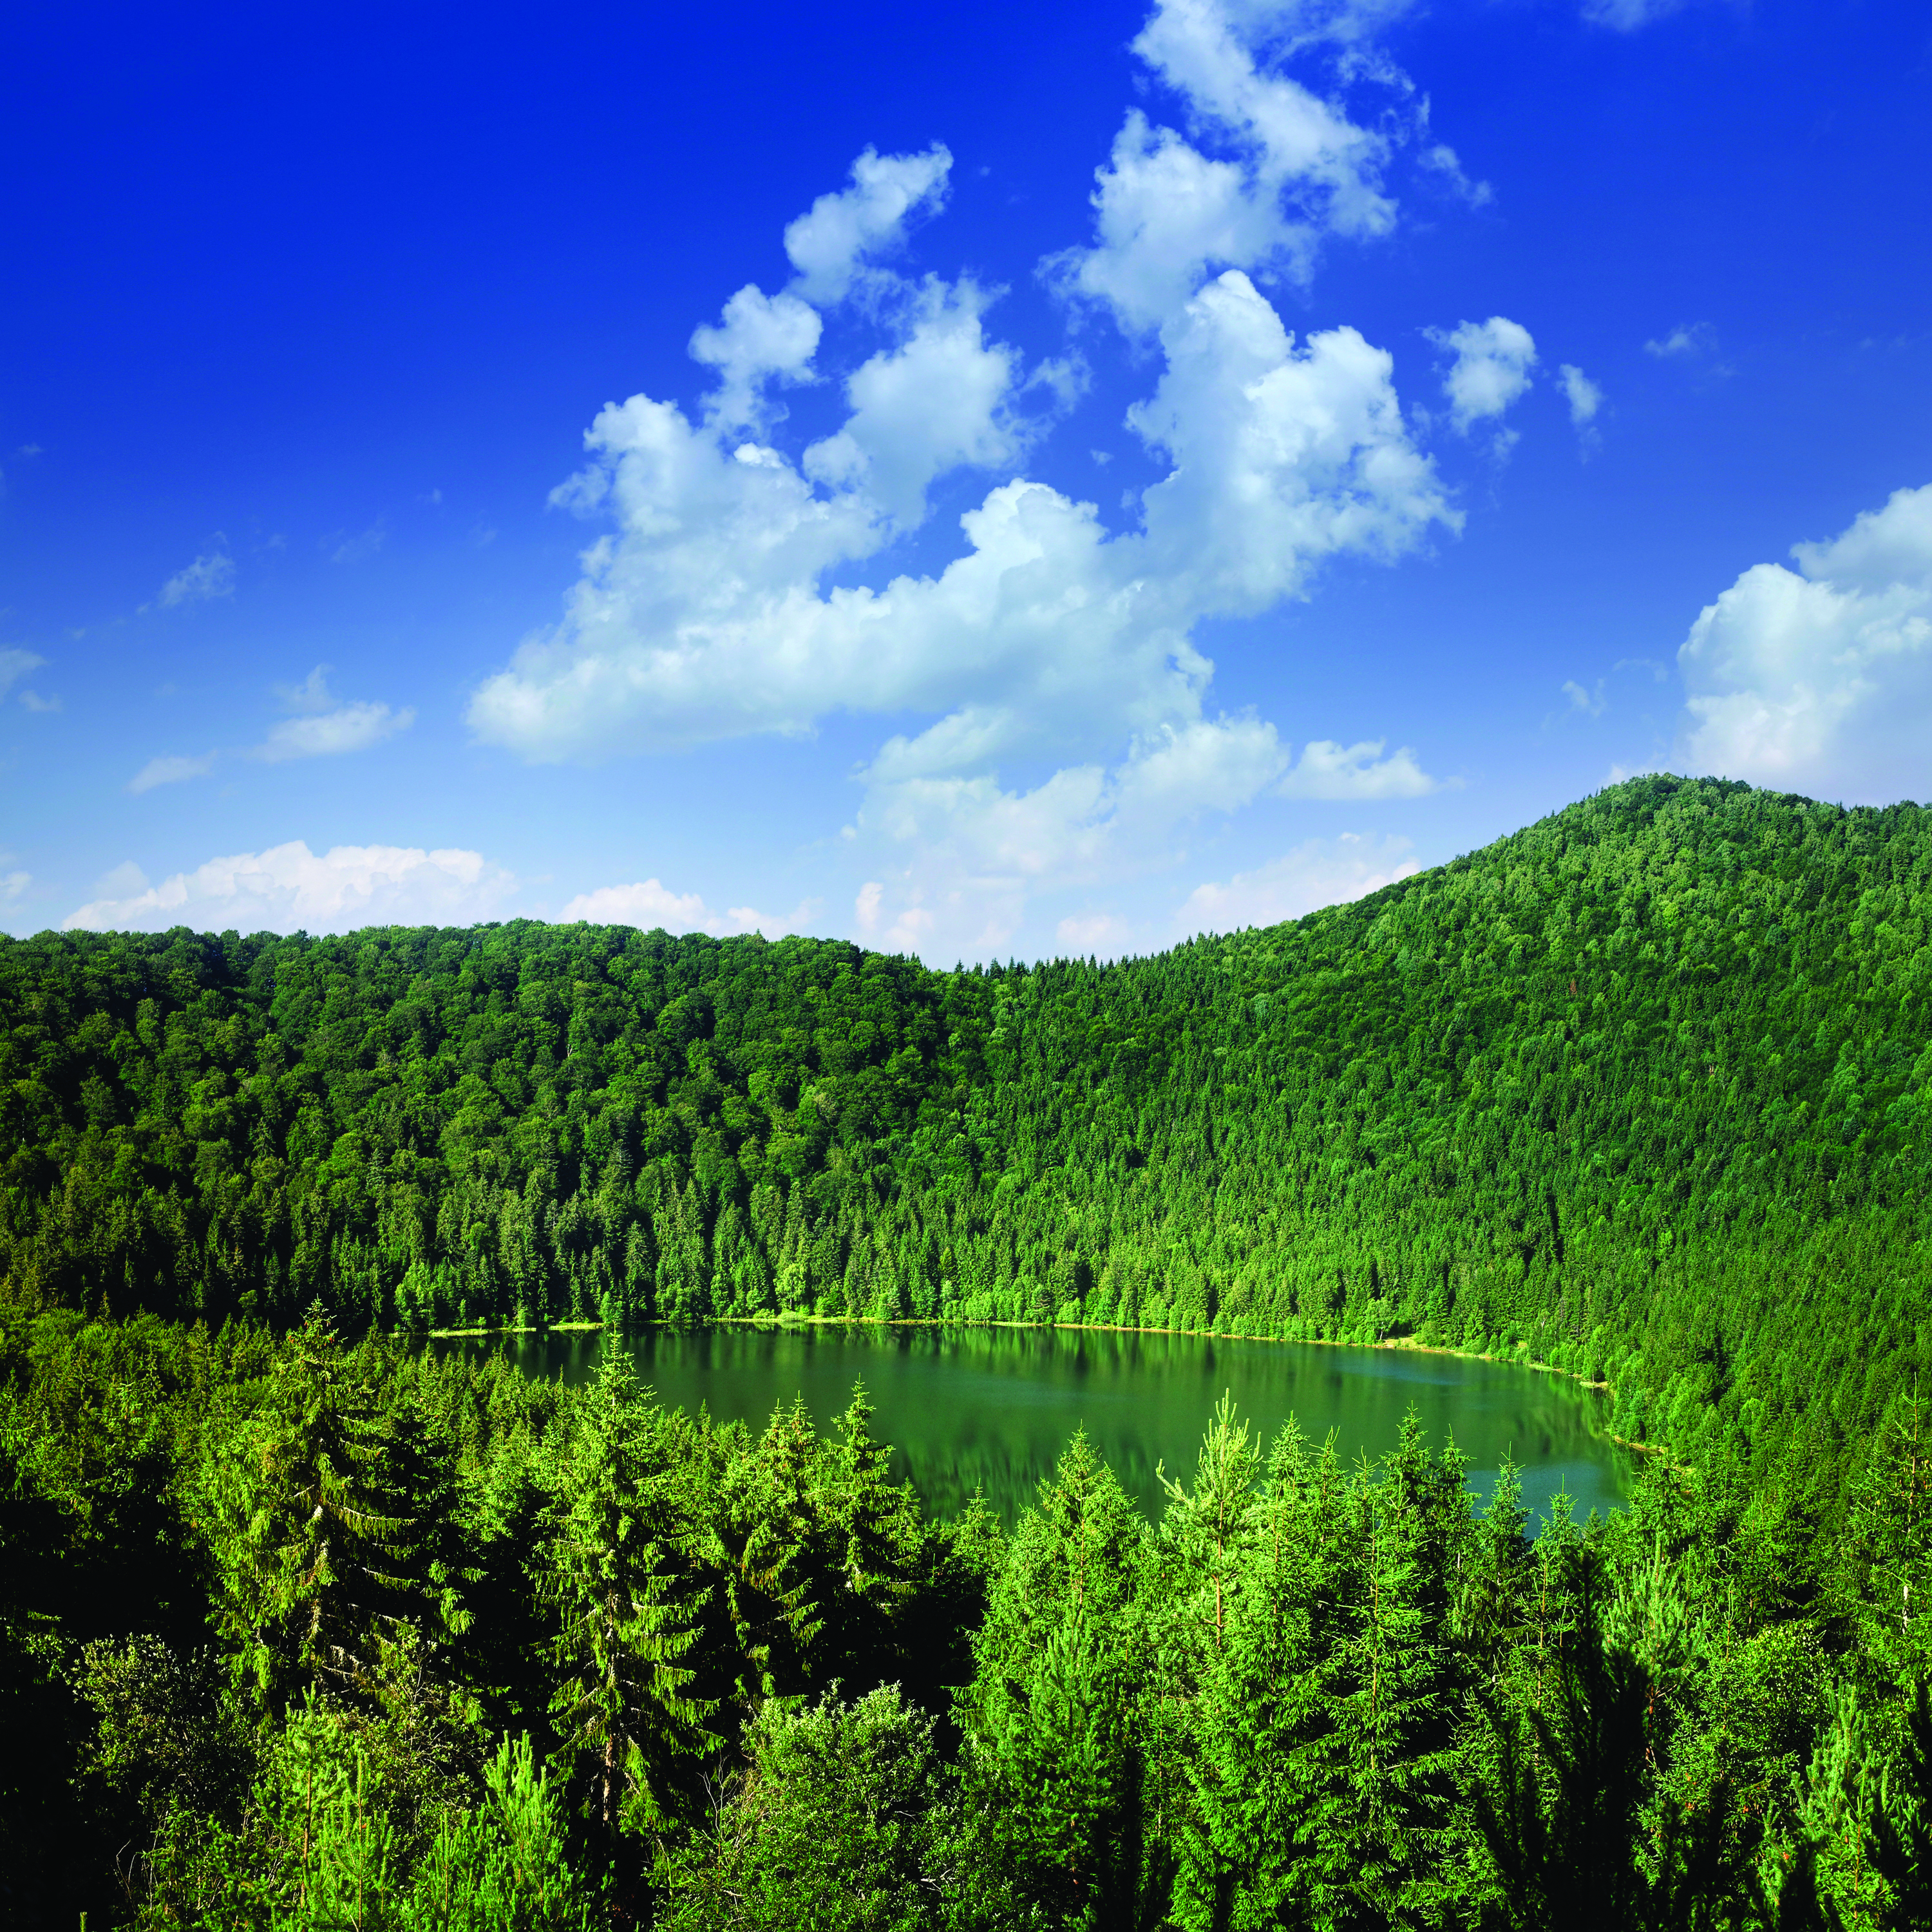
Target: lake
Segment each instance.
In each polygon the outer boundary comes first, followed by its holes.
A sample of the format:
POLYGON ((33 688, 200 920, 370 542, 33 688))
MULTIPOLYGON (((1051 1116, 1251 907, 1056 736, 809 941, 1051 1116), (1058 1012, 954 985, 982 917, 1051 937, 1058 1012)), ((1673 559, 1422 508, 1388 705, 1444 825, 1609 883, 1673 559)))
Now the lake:
MULTIPOLYGON (((1162 1502, 1156 1468, 1190 1480, 1204 1423, 1224 1390, 1268 1442, 1291 1413, 1317 1442, 1333 1430, 1345 1460, 1380 1456, 1394 1445, 1406 1413, 1413 1406, 1433 1448, 1452 1436, 1469 1461, 1470 1486, 1485 1497, 1505 1456, 1520 1466, 1524 1503, 1540 1516, 1559 1490, 1568 1492, 1577 1517, 1617 1507, 1630 1486, 1630 1459, 1600 1432, 1602 1400, 1568 1379, 1514 1365, 1414 1352, 1103 1330, 856 1324, 777 1329, 730 1325, 696 1330, 645 1329, 616 1338, 664 1403, 760 1426, 774 1408, 800 1395, 823 1428, 843 1410, 860 1381, 874 1407, 874 1433, 894 1446, 896 1469, 933 1512, 956 1514, 977 1488, 1010 1524, 1082 1426, 1142 1508, 1157 1516, 1162 1502)), ((505 1351, 526 1372, 578 1383, 594 1374, 606 1337, 598 1332, 443 1340, 438 1348, 477 1354, 505 1351)))

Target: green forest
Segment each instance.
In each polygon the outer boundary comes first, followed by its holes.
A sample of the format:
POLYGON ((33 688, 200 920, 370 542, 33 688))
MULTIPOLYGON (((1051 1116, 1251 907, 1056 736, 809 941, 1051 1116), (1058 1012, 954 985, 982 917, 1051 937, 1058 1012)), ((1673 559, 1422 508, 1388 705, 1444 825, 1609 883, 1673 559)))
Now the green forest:
POLYGON ((1932 1088, 1932 810, 1850 810, 1722 782, 1642 777, 1356 903, 1144 958, 940 970, 843 944, 532 924, 306 935, 45 934, 0 948, 0 1912, 28 1925, 1236 1928, 1932 1926, 1932 1641, 1918 1613, 1932 1569, 1932 1362, 1926 1226, 1932 1088), (760 1433, 664 1410, 614 1352, 584 1390, 426 1352, 427 1330, 798 1318, 1099 1324, 1478 1351, 1605 1383, 1608 1426, 1643 1450, 1636 1497, 1608 1522, 1530 1526, 1507 1483, 1479 1512, 1451 1449, 1409 1436, 1372 1467, 1220 1413, 1150 1522, 1078 1437, 1029 1511, 935 1522, 891 1480, 862 1394, 829 1435, 793 1408, 760 1433))

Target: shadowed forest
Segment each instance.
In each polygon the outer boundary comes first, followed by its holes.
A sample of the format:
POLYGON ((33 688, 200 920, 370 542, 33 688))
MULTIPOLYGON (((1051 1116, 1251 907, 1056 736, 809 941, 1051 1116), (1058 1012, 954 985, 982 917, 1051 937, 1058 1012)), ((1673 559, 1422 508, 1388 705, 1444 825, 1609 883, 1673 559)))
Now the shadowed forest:
POLYGON ((530 925, 297 937, 62 934, 0 945, 0 1908, 20 1923, 260 1927, 1772 1927, 1932 1925, 1932 1644, 1918 1612, 1932 1574, 1926 1209, 1932 1150, 1932 812, 1837 808, 1720 782, 1641 778, 1356 904, 1141 960, 938 971, 844 945, 530 925), (424 1353, 425 1329, 806 1316, 1094 1324, 1473 1349, 1608 1382, 1610 1426, 1650 1451, 1629 1510, 1530 1536, 1508 1486, 1478 1514, 1451 1452, 1410 1436, 1372 1468, 1221 1413, 1149 1522, 1078 1438, 1029 1512, 931 1521, 891 1482, 862 1396, 828 1437, 794 1408, 759 1432, 664 1410, 615 1355, 586 1390, 424 1353))

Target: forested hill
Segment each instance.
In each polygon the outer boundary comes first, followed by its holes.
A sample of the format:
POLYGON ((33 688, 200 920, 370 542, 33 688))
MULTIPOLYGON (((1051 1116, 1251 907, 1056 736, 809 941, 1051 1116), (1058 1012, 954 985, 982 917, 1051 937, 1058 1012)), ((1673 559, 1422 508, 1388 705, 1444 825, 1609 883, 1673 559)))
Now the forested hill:
POLYGON ((1888 1402, 1932 1365, 1932 1259, 1925 1222, 1932 1124, 1932 812, 1913 805, 1852 812, 1726 782, 1646 777, 1613 788, 1473 855, 1290 925, 1190 943, 1154 958, 940 972, 832 941, 710 939, 584 926, 369 930, 337 938, 68 934, 0 943, 4 1120, 0 1258, 13 1304, 292 1318, 318 1296, 343 1320, 411 1324, 818 1313, 1106 1322, 1509 1350, 1616 1383, 1619 1430, 1712 1465, 1778 1472, 1786 1501, 1814 1513, 1834 1504, 1888 1402))

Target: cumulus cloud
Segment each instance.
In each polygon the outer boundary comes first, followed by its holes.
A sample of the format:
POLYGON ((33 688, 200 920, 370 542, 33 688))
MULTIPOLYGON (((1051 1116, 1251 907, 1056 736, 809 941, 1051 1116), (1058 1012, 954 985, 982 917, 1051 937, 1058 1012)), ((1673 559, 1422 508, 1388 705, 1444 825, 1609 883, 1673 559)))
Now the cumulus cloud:
POLYGON ((276 684, 273 688, 275 695, 285 710, 298 713, 314 713, 328 711, 337 703, 328 686, 328 676, 334 667, 327 663, 316 664, 302 682, 296 685, 276 684))
POLYGON ((1197 628, 1303 598, 1336 559, 1396 560, 1461 526, 1460 515, 1402 415, 1390 355, 1347 326, 1292 333, 1253 278, 1305 272, 1322 238, 1384 234, 1396 218, 1384 173, 1397 147, 1420 142, 1426 110, 1370 40, 1399 7, 1358 0, 1256 7, 1244 0, 1160 0, 1135 50, 1184 108, 1184 133, 1131 114, 1098 181, 1091 244, 1053 259, 1059 286, 1106 308, 1155 355, 1154 380, 1126 419, 1159 473, 1118 520, 1024 473, 1036 439, 1085 380, 1072 358, 1027 368, 989 327, 991 294, 969 279, 914 278, 887 266, 911 220, 943 200, 950 155, 861 155, 848 186, 819 200, 785 233, 796 278, 779 297, 746 287, 692 346, 715 380, 695 407, 639 394, 599 411, 586 436, 587 462, 552 501, 602 524, 557 624, 531 637, 475 691, 467 716, 477 736, 532 760, 592 760, 758 734, 808 734, 837 714, 890 716, 896 732, 860 770, 863 794, 850 828, 877 874, 854 910, 862 932, 904 945, 1009 932, 1029 893, 1177 857, 1201 814, 1237 809, 1285 777, 1297 796, 1402 796, 1431 788, 1412 751, 1311 746, 1295 766, 1266 722, 1216 716, 1197 628), (830 318, 877 338, 847 364, 843 422, 804 448, 784 444, 767 386, 813 376, 830 318), (1283 50, 1313 49, 1344 84, 1375 85, 1397 104, 1369 121, 1280 71, 1283 50), (928 520, 933 486, 972 469, 990 477, 946 554, 928 520), (876 571, 885 548, 916 530, 928 533, 922 570, 876 571))
POLYGON ((625 926, 680 933, 700 931, 717 936, 758 932, 772 939, 800 929, 812 911, 811 902, 803 902, 790 915, 765 914, 748 906, 728 908, 722 914, 712 912, 700 895, 674 893, 654 877, 638 883, 601 887, 571 898, 559 916, 560 922, 625 926))
POLYGON ((1604 391, 1574 364, 1561 364, 1558 373, 1573 424, 1580 432, 1592 425, 1604 404, 1604 391))
POLYGON ((1793 547, 1796 570, 1773 562, 1750 567, 1699 616, 1678 656, 1690 714, 1680 741, 1680 759, 1689 769, 1873 802, 1929 792, 1926 746, 1932 740, 1932 485, 1898 490, 1882 508, 1863 513, 1837 538, 1793 547))
POLYGON ((472 850, 376 846, 336 846, 319 856, 297 840, 261 852, 220 857, 151 886, 132 863, 100 883, 107 891, 64 919, 62 928, 163 930, 180 924, 208 930, 335 932, 374 924, 470 924, 495 917, 518 888, 514 876, 472 850))
POLYGON ((1007 787, 995 772, 921 769, 913 748, 897 740, 874 765, 854 830, 881 858, 894 862, 862 889, 854 912, 861 937, 892 950, 983 955, 1005 945, 1016 933, 1030 898, 1042 890, 1106 886, 1174 862, 1184 853, 1186 828, 1207 814, 1231 812, 1253 801, 1282 773, 1288 760, 1272 724, 1252 717, 1220 718, 1169 725, 1134 739, 1123 758, 1062 767, 1033 786, 1007 787))
POLYGON ((164 582, 158 593, 158 602, 166 608, 232 596, 236 582, 236 567, 232 559, 224 548, 218 548, 200 556, 164 582))
POLYGON ((787 292, 768 298, 755 284, 747 284, 726 302, 720 326, 702 326, 694 332, 689 346, 692 358, 718 370, 720 383, 709 405, 710 419, 721 427, 736 428, 755 423, 764 412, 764 386, 774 378, 794 382, 811 380, 811 364, 822 333, 822 318, 808 304, 787 292))
POLYGON ((896 524, 911 527, 924 520, 927 488, 936 478, 957 468, 1004 469, 1015 464, 1027 448, 1028 431, 1008 406, 1020 368, 1017 351, 986 339, 982 320, 986 298, 970 280, 949 285, 934 279, 910 298, 911 319, 902 340, 867 359, 845 386, 852 412, 840 430, 806 449, 802 465, 806 475, 832 490, 862 495, 896 524))
POLYGON ((0 699, 4 699, 14 686, 36 670, 43 668, 47 662, 39 655, 23 649, 11 647, 0 650, 0 699))
POLYGON ((1450 194, 1473 208, 1488 206, 1494 199, 1494 190, 1488 182, 1469 177, 1454 150, 1444 144, 1436 143, 1421 150, 1418 158, 1423 169, 1434 175, 1450 194))
MULTIPOLYGON (((1070 290, 1104 304, 1129 332, 1150 331, 1188 298, 1210 269, 1232 268, 1306 280, 1324 236, 1372 237, 1391 230, 1396 209, 1383 178, 1394 142, 1390 131, 1353 122, 1342 104, 1262 64, 1259 48, 1284 30, 1291 48, 1330 39, 1358 42, 1372 30, 1366 10, 1353 8, 1258 9, 1205 0, 1160 0, 1132 46, 1152 74, 1180 96, 1196 136, 1220 150, 1213 153, 1136 110, 1129 114, 1096 179, 1095 244, 1059 257, 1058 269, 1070 290)), ((1461 172, 1452 152, 1438 143, 1432 166, 1461 172)), ((1372 68, 1405 94, 1406 81, 1384 62, 1372 68)))
POLYGON ((601 413, 590 436, 596 461, 572 485, 572 500, 612 513, 619 532, 592 546, 560 629, 531 641, 476 694, 470 717, 481 736, 538 759, 585 758, 764 732, 802 733, 833 710, 941 713, 910 750, 896 739, 881 763, 946 766, 1076 739, 1094 742, 1198 717, 1211 668, 1187 637, 1203 617, 1253 614, 1304 590, 1318 564, 1340 554, 1395 557, 1459 520, 1402 422, 1388 355, 1344 327, 1296 343, 1246 275, 1231 271, 1198 293, 1162 332, 1168 367, 1130 421, 1144 442, 1173 460, 1169 475, 1143 493, 1142 527, 1110 536, 1094 507, 1024 479, 1000 484, 961 520, 968 548, 935 576, 898 576, 882 588, 818 586, 826 570, 866 556, 880 542, 880 510, 862 484, 819 494, 799 467, 769 446, 722 448, 672 406, 640 397, 601 413))
POLYGON ((128 782, 126 790, 137 795, 160 786, 184 782, 208 775, 214 769, 218 754, 212 752, 197 755, 167 754, 152 758, 128 782))
POLYGON ((262 743, 251 748, 248 755, 262 762, 277 763, 306 758, 343 754, 368 748, 412 724, 416 714, 411 707, 394 710, 387 704, 373 700, 340 701, 328 686, 332 665, 316 664, 300 685, 275 686, 276 694, 285 709, 296 715, 272 727, 262 743))
POLYGON ((1237 874, 1226 884, 1208 882, 1195 889, 1180 908, 1176 925, 1184 932, 1229 932, 1297 919, 1324 906, 1354 900, 1421 870, 1406 838, 1346 833, 1331 838, 1310 838, 1281 856, 1248 872, 1237 874))
POLYGON ((1448 332, 1431 331, 1431 339, 1453 353, 1453 360, 1443 383, 1455 427, 1466 435, 1479 422, 1499 418, 1527 391, 1538 357, 1533 339, 1528 330, 1508 318, 1497 315, 1481 323, 1464 322, 1448 332))
POLYGON ((327 680, 330 666, 318 664, 300 684, 274 687, 284 709, 294 714, 270 728, 263 741, 240 752, 218 749, 197 754, 163 754, 152 758, 128 782, 126 790, 136 794, 162 786, 208 776, 223 758, 236 755, 271 764, 320 756, 340 755, 365 749, 411 726, 415 718, 414 710, 371 700, 342 702, 330 691, 327 680))
POLYGON ((804 300, 824 306, 843 299, 866 264, 894 253, 903 244, 907 225, 914 217, 935 212, 944 200, 952 157, 944 145, 936 144, 924 153, 882 156, 869 146, 853 164, 849 188, 818 196, 810 209, 788 226, 783 238, 787 254, 796 272, 796 289, 804 300))

